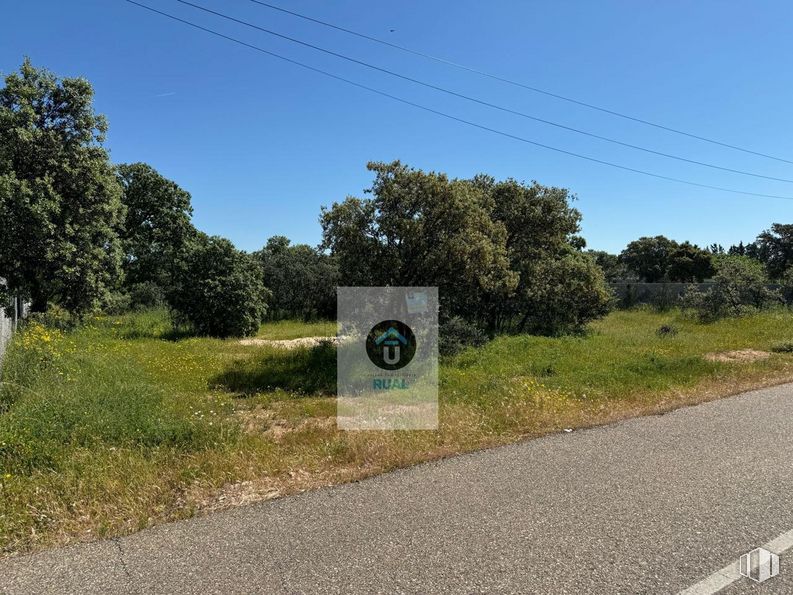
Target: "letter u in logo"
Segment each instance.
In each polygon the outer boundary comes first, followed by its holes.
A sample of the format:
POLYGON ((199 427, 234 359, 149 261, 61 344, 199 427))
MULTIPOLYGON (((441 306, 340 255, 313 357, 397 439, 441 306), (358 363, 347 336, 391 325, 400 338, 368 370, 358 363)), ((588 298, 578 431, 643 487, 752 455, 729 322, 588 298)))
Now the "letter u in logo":
POLYGON ((383 347, 383 358, 384 362, 390 365, 393 365, 399 362, 400 358, 400 345, 392 346, 387 345, 383 347))

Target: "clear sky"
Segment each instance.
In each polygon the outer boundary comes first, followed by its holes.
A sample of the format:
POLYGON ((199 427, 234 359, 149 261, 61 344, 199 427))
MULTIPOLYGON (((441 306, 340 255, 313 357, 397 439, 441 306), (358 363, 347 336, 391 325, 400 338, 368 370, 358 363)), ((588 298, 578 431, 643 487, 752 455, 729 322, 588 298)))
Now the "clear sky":
MULTIPOLYGON (((6 2, 0 48, 0 70, 4 74, 17 69, 24 56, 62 76, 85 76, 95 85, 97 109, 110 119, 108 145, 114 162, 145 161, 192 193, 195 224, 204 231, 229 237, 242 249, 255 250, 276 233, 313 245, 320 240, 319 207, 361 193, 371 183, 366 161, 398 159, 419 168, 467 178, 479 172, 566 187, 576 193, 588 247, 616 251, 638 236, 660 234, 701 244, 749 241, 773 222, 792 222, 793 201, 741 196, 654 179, 565 156, 459 124, 327 78, 147 12, 120 0, 6 2)), ((603 2, 478 0, 377 2, 365 0, 271 0, 274 4, 538 87, 674 127, 793 160, 793 72, 791 68, 793 3, 723 1, 603 2)), ((703 161, 783 178, 793 178, 793 166, 676 136, 468 74, 257 6, 248 0, 192 0, 199 4, 484 100, 606 136, 703 161)), ((561 148, 674 177, 755 192, 793 196, 793 185, 711 170, 619 147, 450 97, 208 15, 172 0, 140 1, 284 55, 454 115, 561 148)))

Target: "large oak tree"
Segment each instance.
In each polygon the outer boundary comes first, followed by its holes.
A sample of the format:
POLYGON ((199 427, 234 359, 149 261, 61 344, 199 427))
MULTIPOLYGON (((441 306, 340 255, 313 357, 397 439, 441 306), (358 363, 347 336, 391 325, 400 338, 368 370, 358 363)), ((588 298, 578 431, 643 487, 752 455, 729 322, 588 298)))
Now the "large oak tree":
POLYGON ((122 200, 126 209, 125 219, 119 229, 124 255, 125 283, 129 286, 141 283, 153 283, 165 290, 172 284, 176 264, 183 255, 188 241, 195 236, 196 232, 191 222, 192 211, 190 194, 174 182, 166 178, 145 162, 118 165, 118 178, 123 190, 122 200))
POLYGON ((36 68, 26 59, 19 71, 6 77, 4 86, 0 91, 0 277, 6 277, 10 290, 32 297, 33 310, 43 311, 52 300, 75 312, 83 312, 96 306, 119 278, 121 253, 116 230, 122 216, 121 190, 107 152, 102 146, 107 128, 105 118, 94 111, 92 86, 83 78, 58 78, 48 71, 36 68))

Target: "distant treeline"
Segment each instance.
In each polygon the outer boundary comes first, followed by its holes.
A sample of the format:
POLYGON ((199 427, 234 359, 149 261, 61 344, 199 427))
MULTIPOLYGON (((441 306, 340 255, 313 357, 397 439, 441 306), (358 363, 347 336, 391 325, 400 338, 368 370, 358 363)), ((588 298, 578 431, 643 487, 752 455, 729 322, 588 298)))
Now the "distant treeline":
MULTIPOLYGON (((255 333, 264 319, 334 317, 336 286, 438 286, 440 298, 440 316, 447 344, 471 345, 501 332, 553 334, 579 331, 590 321, 606 314, 614 302, 607 281, 627 280, 692 282, 718 276, 721 259, 756 259, 774 280, 790 274, 793 257, 793 226, 775 224, 748 246, 699 248, 687 242, 678 243, 661 236, 632 241, 620 255, 586 250, 580 231, 581 216, 568 190, 483 175, 457 180, 440 173, 417 170, 398 162, 368 164, 374 178, 365 198, 349 197, 321 210, 322 242, 317 246, 293 245, 284 236, 271 237, 257 253, 241 252, 228 239, 207 235, 193 227, 190 194, 145 163, 113 165, 103 144, 108 125, 103 116, 93 112, 93 89, 85 79, 62 79, 25 61, 18 72, 8 75, 0 92, 0 276, 8 280, 6 292, 31 298, 33 311, 42 313, 54 308, 77 319, 99 309, 110 312, 167 305, 178 323, 189 325, 200 334, 239 336, 255 333)), ((748 269, 758 284, 763 273, 740 266, 723 268, 738 274, 748 269)))
POLYGON ((770 281, 779 281, 791 273, 793 265, 793 225, 774 223, 769 229, 759 234, 754 242, 733 245, 726 249, 718 244, 712 244, 704 249, 688 242, 679 243, 663 236, 644 237, 632 242, 618 255, 600 251, 589 251, 603 270, 608 282, 635 281, 651 283, 661 282, 682 283, 702 282, 712 277, 716 271, 718 262, 726 257, 745 257, 761 263, 770 281))

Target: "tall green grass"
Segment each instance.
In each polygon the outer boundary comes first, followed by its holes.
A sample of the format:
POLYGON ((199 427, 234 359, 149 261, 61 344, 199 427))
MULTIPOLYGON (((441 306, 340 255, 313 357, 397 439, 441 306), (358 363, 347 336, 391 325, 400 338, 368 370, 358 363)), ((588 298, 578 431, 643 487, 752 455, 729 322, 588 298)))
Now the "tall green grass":
MULTIPOLYGON (((777 346, 793 339, 793 313, 782 309, 703 325, 677 314, 638 310, 614 312, 581 336, 556 338, 507 336, 442 360, 440 370, 441 426, 437 432, 339 432, 334 427, 335 351, 332 345, 290 350, 191 336, 183 329, 173 328, 164 310, 93 319, 68 332, 31 323, 11 342, 0 383, 0 551, 17 551, 43 545, 129 532, 158 521, 189 516, 225 489, 242 481, 286 492, 324 482, 350 479, 452 452, 459 452, 571 426, 586 425, 730 391, 793 377, 793 355, 777 346), (727 363, 703 359, 706 353, 749 348, 767 351, 780 350, 761 362, 727 363), (657 332, 662 327, 674 328, 677 332, 657 332)), ((259 337, 281 339, 334 334, 336 323, 283 321, 263 325, 259 337)))

